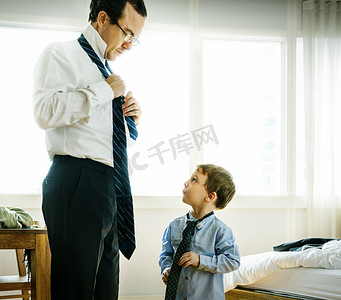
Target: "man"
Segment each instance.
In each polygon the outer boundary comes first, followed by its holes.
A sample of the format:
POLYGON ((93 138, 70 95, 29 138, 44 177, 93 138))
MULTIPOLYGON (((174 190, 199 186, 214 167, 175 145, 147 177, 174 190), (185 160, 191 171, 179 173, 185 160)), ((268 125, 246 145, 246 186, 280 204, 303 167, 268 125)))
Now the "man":
POLYGON ((122 160, 115 155, 118 147, 113 140, 118 131, 115 124, 117 119, 116 114, 124 115, 127 128, 134 127, 140 119, 141 110, 137 101, 130 91, 126 93, 125 83, 119 75, 110 73, 106 60, 112 61, 131 48, 142 31, 147 14, 143 0, 92 0, 90 6, 89 25, 78 40, 52 44, 45 49, 38 62, 34 74, 34 113, 37 124, 46 131, 46 142, 48 153, 53 162, 49 172, 43 183, 43 211, 48 233, 52 256, 51 277, 51 289, 52 299, 65 300, 118 299, 119 257, 119 246, 123 254, 129 258, 135 247, 134 238, 124 245, 117 218, 120 217, 120 208, 131 203, 127 197, 117 204, 117 174, 124 171, 116 171, 122 160), (113 98, 124 96, 124 101, 115 108, 113 98), (133 125, 127 123, 130 116, 133 125))

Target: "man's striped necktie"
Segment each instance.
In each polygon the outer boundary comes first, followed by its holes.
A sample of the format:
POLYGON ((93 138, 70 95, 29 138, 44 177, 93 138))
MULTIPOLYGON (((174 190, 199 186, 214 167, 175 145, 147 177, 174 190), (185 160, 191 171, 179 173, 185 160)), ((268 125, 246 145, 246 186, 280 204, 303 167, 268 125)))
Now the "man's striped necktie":
MULTIPOLYGON (((124 256, 129 259, 136 248, 134 229, 134 224, 133 203, 128 172, 126 135, 124 118, 125 119, 129 130, 130 137, 136 140, 138 134, 133 117, 124 117, 123 115, 122 106, 124 97, 122 96, 114 99, 112 103, 113 115, 113 150, 114 162, 115 184, 115 188, 117 207, 117 225, 119 245, 120 250, 124 256)), ((91 59, 98 67, 105 79, 109 77, 108 70, 111 74, 112 72, 106 60, 105 62, 106 68, 100 59, 82 34, 78 39, 78 42, 91 59)))

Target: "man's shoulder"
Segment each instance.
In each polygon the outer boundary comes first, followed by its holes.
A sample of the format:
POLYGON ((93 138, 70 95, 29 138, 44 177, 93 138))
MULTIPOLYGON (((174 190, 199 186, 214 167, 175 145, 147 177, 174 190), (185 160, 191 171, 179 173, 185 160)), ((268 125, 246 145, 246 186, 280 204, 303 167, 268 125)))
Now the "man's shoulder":
POLYGON ((46 46, 42 54, 43 59, 56 61, 60 64, 65 64, 69 65, 70 64, 74 65, 74 66, 78 64, 82 65, 86 61, 89 59, 85 51, 81 47, 76 39, 74 40, 54 42, 46 46))
POLYGON ((46 52, 54 52, 63 54, 67 54, 76 52, 80 52, 81 49, 77 40, 69 40, 67 41, 62 41, 54 42, 46 46, 44 50, 46 52))

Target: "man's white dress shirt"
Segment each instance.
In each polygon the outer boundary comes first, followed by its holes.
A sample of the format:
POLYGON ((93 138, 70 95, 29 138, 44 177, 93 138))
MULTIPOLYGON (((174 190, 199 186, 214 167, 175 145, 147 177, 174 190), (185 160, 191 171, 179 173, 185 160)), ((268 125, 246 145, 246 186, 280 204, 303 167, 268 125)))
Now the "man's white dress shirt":
MULTIPOLYGON (((43 52, 37 63, 34 73, 34 91, 33 98, 35 119, 39 126, 46 131, 46 145, 51 160, 56 155, 69 155, 81 158, 88 158, 108 165, 113 166, 112 132, 113 128, 112 121, 112 100, 115 94, 103 77, 96 64, 92 62, 87 53, 82 49, 77 40, 60 42, 49 45, 43 52)), ((104 55, 106 44, 95 29, 90 24, 83 34, 96 53, 104 63, 104 55)))

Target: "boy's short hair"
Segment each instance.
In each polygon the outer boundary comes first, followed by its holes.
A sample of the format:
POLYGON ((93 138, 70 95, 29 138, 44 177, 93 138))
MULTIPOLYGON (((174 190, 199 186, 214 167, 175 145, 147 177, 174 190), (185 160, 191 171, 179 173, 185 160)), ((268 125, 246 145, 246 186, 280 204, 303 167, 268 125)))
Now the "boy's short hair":
POLYGON ((216 192, 217 198, 215 205, 217 209, 221 209, 225 208, 230 201, 231 201, 235 194, 235 185, 233 181, 233 178, 229 171, 228 171, 222 167, 212 164, 201 164, 196 166, 196 170, 206 175, 207 173, 207 180, 204 185, 208 193, 216 192))

